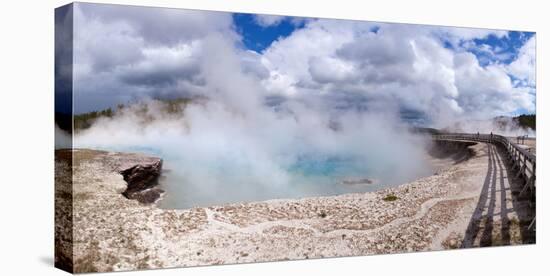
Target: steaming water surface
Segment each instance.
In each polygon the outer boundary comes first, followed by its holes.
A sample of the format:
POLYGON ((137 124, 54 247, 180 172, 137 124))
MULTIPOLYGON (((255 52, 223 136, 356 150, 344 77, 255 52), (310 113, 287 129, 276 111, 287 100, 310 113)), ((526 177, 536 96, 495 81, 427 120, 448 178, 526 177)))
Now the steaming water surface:
POLYGON ((377 166, 376 161, 352 156, 318 156, 304 155, 289 163, 288 167, 282 168, 279 175, 271 173, 262 177, 261 172, 254 171, 255 166, 228 158, 214 162, 201 163, 201 161, 185 160, 178 154, 171 154, 152 147, 104 147, 100 149, 124 152, 140 152, 145 154, 158 156, 163 158, 163 171, 159 182, 162 189, 166 191, 158 205, 162 208, 169 209, 185 209, 195 207, 204 207, 234 203, 260 201, 273 199, 298 198, 336 195, 350 193, 358 193, 374 191, 408 182, 423 177, 431 175, 436 169, 431 161, 424 163, 423 170, 416 170, 406 173, 400 172, 398 168, 377 166), (354 183, 342 183, 346 180, 354 183))
POLYGON ((427 167, 425 171, 389 180, 385 172, 371 170, 367 164, 354 158, 333 156, 325 158, 301 158, 287 168, 285 181, 282 183, 269 177, 259 180, 254 172, 247 171, 245 167, 237 168, 232 165, 225 167, 222 163, 203 168, 198 171, 192 171, 172 166, 181 162, 172 162, 168 159, 164 163, 165 169, 160 182, 162 187, 166 192, 159 206, 168 209, 184 209, 194 207, 203 207, 231 203, 259 201, 273 199, 324 196, 373 191, 407 182, 434 173, 431 168, 427 167), (202 179, 204 183, 189 183, 189 179, 202 179), (345 180, 354 180, 362 183, 341 183, 345 180), (203 175, 199 176, 196 174, 208 174, 208 178, 203 175), (373 183, 365 183, 368 178, 373 183))
POLYGON ((425 137, 412 134, 400 120, 383 112, 368 112, 340 111, 329 114, 321 108, 312 108, 300 103, 289 103, 290 111, 275 111, 263 105, 238 108, 215 102, 209 102, 204 106, 198 103, 186 106, 183 113, 166 113, 166 107, 162 102, 152 101, 145 106, 137 104, 120 110, 111 118, 97 119, 90 128, 81 131, 75 135, 74 147, 108 150, 122 152, 139 152, 163 158, 163 170, 159 185, 166 191, 159 205, 163 208, 178 209, 274 199, 324 196, 371 191, 407 182, 433 173, 425 149, 428 141, 425 137))

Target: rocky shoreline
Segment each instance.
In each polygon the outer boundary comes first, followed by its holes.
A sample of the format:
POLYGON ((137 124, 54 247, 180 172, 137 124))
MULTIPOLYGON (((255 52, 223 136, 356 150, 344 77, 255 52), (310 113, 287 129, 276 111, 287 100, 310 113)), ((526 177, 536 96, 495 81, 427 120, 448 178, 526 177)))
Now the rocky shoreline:
MULTIPOLYGON (((153 204, 162 194, 154 184, 162 167, 161 159, 142 155, 86 150, 73 150, 72 156, 72 241, 57 239, 64 230, 56 228, 56 242, 62 252, 56 253, 56 261, 71 261, 75 272, 118 271, 122 270, 239 263, 407 252, 459 248, 467 242, 469 247, 483 246, 483 236, 470 236, 472 222, 482 225, 483 215, 475 216, 489 165, 494 153, 487 144, 471 144, 466 146, 470 155, 434 175, 395 187, 375 192, 311 198, 275 200, 180 210, 166 210, 158 208, 153 204)), ((530 243, 523 232, 524 217, 511 213, 506 218, 509 235, 506 244, 530 243)), ((70 176, 71 170, 56 169, 56 199, 65 195, 70 181, 62 181, 70 176)), ((56 153, 56 168, 68 167, 63 159, 56 153)), ((56 214, 56 220, 69 219, 68 215, 56 214)), ((501 202, 514 201, 506 195, 501 202)))

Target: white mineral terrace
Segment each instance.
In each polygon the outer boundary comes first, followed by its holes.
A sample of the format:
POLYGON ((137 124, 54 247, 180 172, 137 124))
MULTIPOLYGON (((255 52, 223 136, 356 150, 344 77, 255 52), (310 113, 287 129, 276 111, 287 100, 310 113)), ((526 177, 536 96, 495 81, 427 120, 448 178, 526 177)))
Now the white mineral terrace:
MULTIPOLYGON (((70 253, 70 238, 62 232, 57 241, 60 249, 56 254, 56 261, 73 259, 75 272, 105 271, 236 263, 406 252, 501 245, 535 243, 534 231, 527 229, 535 214, 531 201, 518 197, 524 185, 515 176, 507 162, 505 149, 489 143, 480 142, 471 146, 474 155, 468 159, 451 165, 433 175, 396 187, 375 192, 300 199, 276 200, 181 210, 166 210, 158 208, 153 204, 143 204, 122 196, 128 185, 118 171, 133 164, 150 163, 160 160, 138 155, 84 150, 74 150, 73 210, 73 249, 70 253)), ((56 198, 60 199, 70 191, 70 181, 62 182, 70 173, 62 158, 56 158, 56 198)), ((69 209, 56 208, 56 219, 70 221, 69 209)))

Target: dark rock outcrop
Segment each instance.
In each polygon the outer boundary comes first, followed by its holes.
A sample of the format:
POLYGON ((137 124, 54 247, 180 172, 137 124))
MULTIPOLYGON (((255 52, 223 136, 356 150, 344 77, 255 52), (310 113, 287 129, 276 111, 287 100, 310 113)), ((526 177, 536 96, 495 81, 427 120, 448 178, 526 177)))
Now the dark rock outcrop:
POLYGON ((434 140, 428 152, 432 157, 443 159, 444 158, 449 158, 453 159, 455 164, 457 164, 466 161, 475 155, 474 151, 471 147, 477 144, 477 142, 464 141, 444 140, 434 140))
POLYGON ((123 178, 128 184, 127 189, 121 194, 130 199, 135 199, 142 203, 153 203, 160 198, 160 195, 164 192, 159 188, 157 187, 158 183, 158 179, 161 173, 162 165, 162 159, 155 159, 149 162, 144 162, 119 171, 123 178))

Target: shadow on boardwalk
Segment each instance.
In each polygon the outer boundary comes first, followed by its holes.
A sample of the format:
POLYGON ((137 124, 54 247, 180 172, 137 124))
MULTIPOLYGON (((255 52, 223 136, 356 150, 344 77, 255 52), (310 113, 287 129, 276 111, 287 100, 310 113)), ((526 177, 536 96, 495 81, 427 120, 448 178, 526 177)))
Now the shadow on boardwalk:
POLYGON ((521 179, 515 178, 515 173, 511 169, 511 165, 507 162, 505 149, 492 144, 487 144, 488 164, 487 172, 475 211, 472 216, 462 242, 463 248, 519 244, 530 244, 535 243, 535 231, 528 229, 529 225, 535 214, 535 205, 527 198, 520 198, 519 195, 524 183, 521 179))

